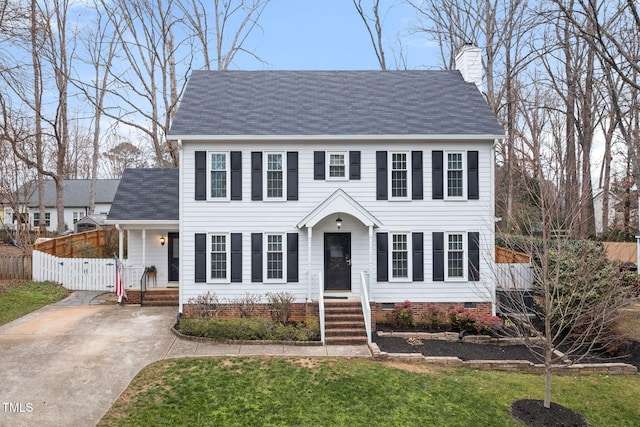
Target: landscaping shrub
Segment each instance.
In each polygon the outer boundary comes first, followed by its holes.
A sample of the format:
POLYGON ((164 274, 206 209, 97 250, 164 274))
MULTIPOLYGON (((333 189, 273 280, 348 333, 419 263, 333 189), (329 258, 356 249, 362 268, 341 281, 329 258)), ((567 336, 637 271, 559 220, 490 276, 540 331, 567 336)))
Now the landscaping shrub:
POLYGON ((228 300, 231 305, 237 308, 242 318, 248 318, 252 317, 257 305, 261 302, 262 296, 255 294, 247 293, 241 297, 228 300))
POLYGON ((499 317, 490 315, 483 315, 467 310, 460 306, 453 306, 448 311, 448 315, 451 325, 454 330, 461 331, 465 330, 471 333, 489 335, 493 333, 494 328, 502 324, 502 321, 499 317))
POLYGON ((269 301, 272 319, 276 322, 284 324, 288 322, 291 315, 294 298, 291 293, 282 291, 284 292, 268 293, 266 295, 269 301))
POLYGON ((318 319, 311 319, 306 322, 297 322, 293 324, 283 324, 266 319, 256 318, 217 319, 197 318, 181 318, 180 323, 180 331, 186 335, 210 338, 221 340, 271 340, 294 341, 308 341, 319 340, 320 334, 318 319))
POLYGON ((193 298, 189 298, 186 305, 184 307, 184 317, 192 317, 207 318, 211 316, 211 311, 216 310, 218 303, 218 299, 215 293, 206 292, 206 294, 193 298))
POLYGON ((402 305, 394 307, 394 308, 387 316, 389 323, 393 326, 399 328, 412 328, 416 327, 416 322, 414 317, 414 313, 411 302, 407 299, 402 305))
POLYGON ((438 330, 444 327, 447 322, 447 313, 445 309, 438 305, 429 303, 425 307, 425 311, 420 317, 421 322, 423 323, 426 328, 433 330, 438 330))

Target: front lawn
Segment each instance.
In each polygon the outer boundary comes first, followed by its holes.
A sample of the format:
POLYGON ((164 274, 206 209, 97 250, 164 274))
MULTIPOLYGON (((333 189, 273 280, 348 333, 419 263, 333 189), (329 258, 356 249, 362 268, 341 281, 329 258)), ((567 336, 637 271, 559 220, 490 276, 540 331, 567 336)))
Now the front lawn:
MULTIPOLYGON (((161 361, 144 368, 100 422, 99 426, 134 426, 143 425, 166 426, 260 426, 264 425, 301 426, 398 426, 419 425, 448 426, 520 426, 509 414, 509 406, 514 400, 526 398, 541 399, 544 388, 543 376, 499 372, 437 369, 418 364, 383 363, 369 360, 294 358, 188 358, 161 361)), ((553 401, 582 413, 592 426, 633 426, 640 418, 640 405, 635 405, 640 394, 640 382, 637 376, 558 376, 554 377, 553 401)))
POLYGON ((23 316, 44 306, 58 301, 63 299, 70 293, 65 288, 52 282, 0 281, 0 325, 4 324, 23 316))

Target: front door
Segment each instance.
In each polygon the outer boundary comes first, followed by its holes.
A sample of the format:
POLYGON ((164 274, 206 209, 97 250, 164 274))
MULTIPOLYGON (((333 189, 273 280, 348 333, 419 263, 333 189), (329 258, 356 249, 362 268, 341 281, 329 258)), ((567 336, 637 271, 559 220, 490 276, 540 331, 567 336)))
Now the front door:
POLYGON ((350 233, 326 233, 324 239, 325 291, 351 291, 351 237, 350 233))
POLYGON ((179 281, 179 233, 168 233, 168 281, 171 282, 175 281, 179 281))

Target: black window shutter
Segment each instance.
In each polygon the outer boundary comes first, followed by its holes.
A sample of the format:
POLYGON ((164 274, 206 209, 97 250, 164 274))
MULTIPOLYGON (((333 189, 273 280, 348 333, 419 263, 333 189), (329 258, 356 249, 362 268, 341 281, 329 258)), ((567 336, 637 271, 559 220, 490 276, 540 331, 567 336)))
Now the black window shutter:
POLYGON ((203 234, 199 233, 195 235, 195 283, 201 283, 206 282, 207 273, 206 260, 206 251, 207 241, 206 234, 202 233, 203 234))
POLYGON ((377 233, 376 237, 377 239, 377 282, 388 282, 388 233, 377 233))
POLYGON ((349 170, 349 178, 352 180, 361 180, 361 151, 349 151, 349 161, 350 165, 349 170))
POLYGON ((206 151, 195 151, 195 200, 206 200, 206 190, 207 186, 206 171, 207 154, 206 151))
POLYGON ((254 282, 262 282, 262 233, 252 233, 251 236, 251 281, 254 282))
POLYGON ((240 283, 242 282, 242 233, 231 233, 231 282, 240 283))
POLYGON ((291 283, 298 282, 298 233, 287 233, 287 282, 291 283))
POLYGON ((387 189, 387 151, 376 151, 376 200, 388 200, 387 189))
POLYGON ((443 184, 443 151, 432 151, 432 199, 444 199, 443 184))
POLYGON ((412 200, 423 200, 423 155, 422 151, 412 151, 412 200))
POLYGON ((432 236, 433 242, 433 281, 444 281, 445 256, 444 247, 444 232, 433 232, 432 236))
POLYGON ((325 180, 325 151, 314 151, 314 180, 325 180))
POLYGON ((287 152, 287 200, 292 201, 298 200, 298 152, 287 152))
POLYGON ((257 201, 262 200, 262 152, 251 152, 251 200, 257 201))
POLYGON ((423 248, 424 244, 424 236, 422 232, 413 232, 412 235, 413 276, 413 281, 424 281, 424 252, 423 248))
POLYGON ((479 241, 479 232, 469 232, 468 235, 468 281, 480 281, 480 274, 479 270, 480 264, 479 241))
POLYGON ((233 151, 230 153, 231 177, 230 189, 231 191, 231 200, 242 200, 242 153, 239 151, 233 151))
POLYGON ((469 200, 479 200, 479 190, 478 151, 467 151, 467 163, 468 185, 467 194, 469 200))

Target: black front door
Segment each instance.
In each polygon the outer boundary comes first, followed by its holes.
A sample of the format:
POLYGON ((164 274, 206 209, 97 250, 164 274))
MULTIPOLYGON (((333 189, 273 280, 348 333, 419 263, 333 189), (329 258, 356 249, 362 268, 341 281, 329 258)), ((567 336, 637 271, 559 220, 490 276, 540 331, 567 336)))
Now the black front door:
POLYGON ((324 239, 325 291, 351 291, 351 237, 350 233, 326 233, 324 239))
POLYGON ((179 281, 179 233, 168 233, 168 281, 179 281))

